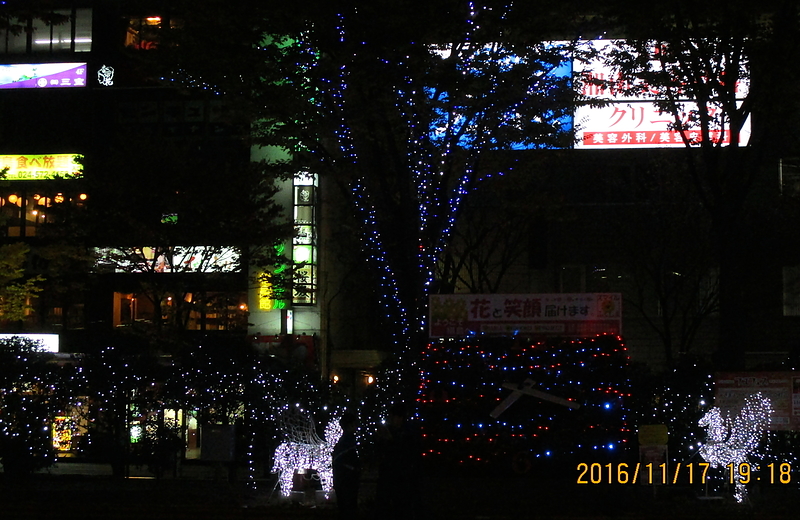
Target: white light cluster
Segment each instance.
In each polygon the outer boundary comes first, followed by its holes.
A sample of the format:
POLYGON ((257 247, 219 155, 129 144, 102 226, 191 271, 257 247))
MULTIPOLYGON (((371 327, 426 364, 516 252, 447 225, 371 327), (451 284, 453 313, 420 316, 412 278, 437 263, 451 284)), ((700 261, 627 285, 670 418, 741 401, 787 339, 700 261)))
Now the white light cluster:
POLYGON ((295 473, 304 473, 310 469, 316 470, 323 490, 327 499, 333 487, 332 468, 332 455, 333 449, 343 432, 338 417, 334 417, 328 423, 325 429, 324 440, 319 438, 314 432, 313 423, 309 420, 309 427, 305 429, 304 434, 300 436, 290 430, 284 432, 289 439, 281 443, 275 451, 272 472, 278 474, 282 496, 289 496, 293 486, 293 477, 295 473))
POLYGON ((112 86, 114 83, 114 68, 109 66, 104 65, 98 70, 97 74, 98 84, 105 86, 112 86))
MULTIPOLYGON (((742 409, 736 417, 732 417, 728 414, 723 415, 719 407, 713 407, 699 421, 699 426, 706 428, 707 436, 707 443, 698 450, 701 456, 714 467, 724 468, 731 464, 735 471, 741 464, 747 462, 749 456, 755 452, 770 421, 772 407, 770 399, 757 392, 746 397, 742 409)), ((747 500, 747 492, 744 485, 737 478, 735 496, 737 502, 743 502, 747 500)))

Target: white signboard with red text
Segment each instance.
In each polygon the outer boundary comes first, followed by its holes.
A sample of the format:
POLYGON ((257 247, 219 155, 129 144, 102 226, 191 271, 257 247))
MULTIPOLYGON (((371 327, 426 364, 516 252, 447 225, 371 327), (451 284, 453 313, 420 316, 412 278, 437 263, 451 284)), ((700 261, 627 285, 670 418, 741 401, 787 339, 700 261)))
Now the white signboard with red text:
POLYGON ((558 293, 554 294, 465 294, 431 295, 429 302, 429 332, 431 338, 452 337, 463 337, 473 335, 520 335, 528 337, 586 337, 604 333, 621 334, 621 315, 622 299, 620 293, 558 293))
MULTIPOLYGON (((613 40, 595 40, 580 43, 596 51, 595 58, 585 62, 574 60, 574 75, 590 80, 583 82, 581 94, 591 100, 602 100, 607 103, 603 106, 580 106, 576 108, 574 121, 576 129, 576 148, 589 149, 611 148, 613 149, 686 147, 682 133, 674 129, 676 121, 673 114, 661 111, 655 102, 660 93, 653 89, 645 89, 641 94, 631 95, 630 85, 617 82, 618 73, 603 61, 617 47, 613 40)), ((697 112, 697 104, 688 100, 678 100, 681 105, 681 121, 686 122, 692 112, 697 112)), ((711 139, 724 145, 730 144, 729 128, 726 123, 724 131, 711 132, 711 139)), ((750 135, 750 123, 748 119, 740 132, 739 145, 747 145, 750 135)), ((694 144, 702 139, 699 130, 686 132, 686 137, 694 144)), ((743 99, 747 93, 747 85, 743 82, 737 85, 737 99, 743 99)), ((708 108, 712 117, 719 117, 723 111, 713 106, 708 108)), ((647 87, 638 83, 637 88, 647 87)))

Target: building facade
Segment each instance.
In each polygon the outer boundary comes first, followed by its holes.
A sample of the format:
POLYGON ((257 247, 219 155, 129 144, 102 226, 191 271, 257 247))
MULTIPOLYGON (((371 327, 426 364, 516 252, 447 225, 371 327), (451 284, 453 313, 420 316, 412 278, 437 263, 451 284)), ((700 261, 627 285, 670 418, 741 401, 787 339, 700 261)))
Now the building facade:
POLYGON ((248 169, 249 151, 243 140, 247 128, 235 119, 221 96, 211 92, 191 92, 162 86, 146 55, 157 51, 165 32, 181 23, 155 11, 125 9, 123 2, 62 2, 60 7, 37 16, 35 11, 11 18, 3 37, 2 161, 7 170, 2 195, 4 243, 23 241, 31 248, 27 269, 45 279, 24 320, 3 323, 5 331, 57 334, 62 352, 91 352, 114 343, 137 342, 126 338, 131 330, 168 327, 188 332, 246 336, 249 280, 240 258, 242 231, 232 216, 234 205, 247 212, 247 204, 232 198, 241 187, 235 175, 248 169), (213 222, 231 218, 229 232, 213 222))
MULTIPOLYGON (((61 352, 83 352, 115 342, 137 342, 126 331, 169 326, 186 332, 247 340, 271 353, 286 335, 295 335, 324 377, 344 375, 354 381, 368 380, 388 348, 377 341, 379 327, 367 278, 357 271, 358 245, 342 224, 349 222, 345 203, 333 184, 309 172, 284 183, 276 198, 294 228, 294 236, 278 245, 280 257, 303 264, 292 276, 288 291, 278 295, 260 267, 241 262, 231 246, 243 247, 208 221, 229 217, 228 209, 237 205, 234 180, 252 159, 269 158, 274 151, 250 148, 243 140, 248 128, 213 89, 166 88, 142 57, 157 50, 164 32, 182 23, 156 11, 126 10, 121 3, 65 1, 49 22, 35 17, 16 20, 2 38, 3 96, 0 130, 0 161, 8 170, 0 193, 5 243, 24 242, 32 247, 30 272, 46 279, 25 320, 2 324, 6 332, 58 334, 61 352), (64 246, 64 240, 85 246, 81 252, 64 246)), ((662 199, 651 197, 653 186, 675 172, 675 158, 684 154, 682 144, 656 127, 629 133, 589 125, 590 139, 580 139, 578 150, 511 150, 502 159, 521 173, 521 200, 498 184, 492 195, 469 207, 448 254, 463 260, 470 249, 470 233, 485 225, 501 231, 485 257, 464 263, 459 274, 441 272, 439 290, 461 292, 562 293, 621 292, 625 299, 623 327, 633 358, 662 367, 669 363, 665 341, 672 353, 713 351, 719 334, 714 302, 716 266, 701 245, 708 238, 692 237, 692 219, 703 218, 695 202, 684 196, 688 187, 660 184, 662 199), (634 251, 659 252, 663 261, 681 267, 668 270, 672 279, 648 280, 642 274, 653 257, 635 258, 634 251), (504 276, 484 285, 468 282, 483 261, 503 267, 504 276), (672 139, 653 148, 634 140, 672 139), (519 236, 497 224, 512 221, 519 236)), ((777 237, 762 234, 764 251, 740 286, 753 332, 746 350, 788 353, 796 349, 797 318, 796 259, 777 237)), ((763 165, 757 189, 770 203, 792 197, 779 183, 791 184, 794 163, 778 150, 763 165)), ((608 113, 592 120, 642 126, 646 106, 628 101, 602 108, 608 113)))

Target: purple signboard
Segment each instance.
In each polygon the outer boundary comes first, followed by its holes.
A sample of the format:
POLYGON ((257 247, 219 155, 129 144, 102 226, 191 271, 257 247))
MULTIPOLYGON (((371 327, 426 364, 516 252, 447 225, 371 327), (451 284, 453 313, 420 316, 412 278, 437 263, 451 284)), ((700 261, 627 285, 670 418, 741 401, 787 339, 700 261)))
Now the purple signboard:
POLYGON ((79 87, 86 87, 87 63, 46 63, 44 64, 12 64, 0 65, 0 89, 54 88, 79 87))

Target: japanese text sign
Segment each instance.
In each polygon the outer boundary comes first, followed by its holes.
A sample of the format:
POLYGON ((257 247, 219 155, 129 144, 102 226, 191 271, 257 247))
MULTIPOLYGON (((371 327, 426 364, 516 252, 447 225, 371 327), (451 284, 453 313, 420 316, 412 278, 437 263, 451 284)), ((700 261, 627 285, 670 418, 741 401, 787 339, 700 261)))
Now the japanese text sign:
POLYGON ((81 156, 74 154, 45 154, 41 155, 0 155, 0 170, 6 169, 5 180, 25 180, 52 179, 58 177, 68 178, 78 175, 81 171, 81 165, 75 161, 81 156))
POLYGON ((430 295, 430 336, 434 338, 443 337, 462 337, 475 334, 496 335, 522 335, 528 337, 557 337, 561 336, 582 337, 605 333, 621 334, 621 295, 617 293, 562 293, 558 294, 470 294, 430 295))
MULTIPOLYGON (((576 108, 575 121, 577 125, 576 148, 592 149, 605 148, 657 148, 686 147, 684 137, 692 144, 698 144, 702 139, 699 129, 694 130, 692 122, 699 110, 697 103, 689 96, 677 100, 678 116, 660 109, 656 101, 664 99, 666 95, 658 89, 639 82, 635 84, 620 80, 618 72, 605 63, 606 59, 619 49, 616 42, 608 40, 592 40, 580 44, 595 51, 594 58, 584 61, 574 61, 575 75, 584 78, 581 95, 588 99, 605 101, 605 104, 582 105, 576 108), (678 123, 689 127, 684 136, 676 129, 678 123), (632 94, 634 86, 637 93, 632 94)), ((730 144, 729 128, 722 127, 708 135, 708 140, 725 145, 730 144)), ((721 108, 712 104, 707 108, 711 121, 725 121, 726 117, 721 108)), ((748 118, 739 134, 739 145, 746 145, 750 135, 750 123, 748 118)), ((736 95, 740 107, 749 86, 743 81, 737 84, 736 95)), ((656 71, 661 66, 656 62, 652 62, 656 71)))
POLYGON ((41 64, 12 64, 0 65, 0 89, 54 88, 77 87, 86 87, 87 63, 43 63, 41 64))

